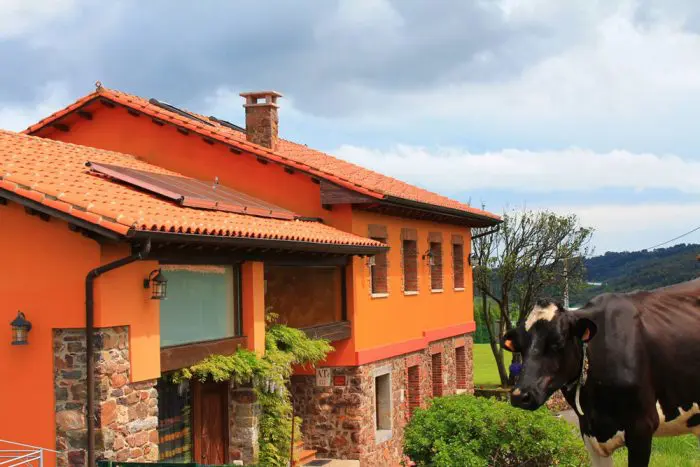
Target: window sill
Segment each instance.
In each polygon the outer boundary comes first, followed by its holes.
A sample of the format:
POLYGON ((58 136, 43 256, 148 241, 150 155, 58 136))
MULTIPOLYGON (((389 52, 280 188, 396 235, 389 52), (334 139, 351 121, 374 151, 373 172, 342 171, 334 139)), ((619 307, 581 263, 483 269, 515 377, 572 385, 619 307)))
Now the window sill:
POLYGON ((431 293, 443 293, 444 291, 444 289, 431 289, 431 293))
POLYGON ((467 389, 456 389, 456 394, 460 395, 461 394, 465 394, 467 391, 467 389))
POLYGON ((404 295, 407 296, 415 296, 419 294, 419 292, 417 291, 404 291, 404 295))
POLYGON ((371 296, 371 298, 376 299, 388 298, 390 294, 386 293, 372 293, 371 296))
POLYGON ((454 291, 457 292, 464 292, 465 290, 465 288, 454 288, 454 291))
POLYGON ((375 437, 375 444, 380 444, 384 442, 389 441, 392 437, 392 430, 376 430, 375 437))

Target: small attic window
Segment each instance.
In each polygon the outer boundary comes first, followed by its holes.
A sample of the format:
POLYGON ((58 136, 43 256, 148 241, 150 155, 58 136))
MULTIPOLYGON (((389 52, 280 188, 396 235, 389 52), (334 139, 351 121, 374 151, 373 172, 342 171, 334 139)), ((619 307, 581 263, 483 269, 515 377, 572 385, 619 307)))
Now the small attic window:
POLYGON ((176 202, 181 206, 251 215, 262 217, 286 220, 293 220, 301 217, 292 212, 253 197, 218 184, 218 180, 208 182, 182 176, 154 173, 120 166, 88 162, 87 165, 93 173, 99 174, 133 186, 176 202))

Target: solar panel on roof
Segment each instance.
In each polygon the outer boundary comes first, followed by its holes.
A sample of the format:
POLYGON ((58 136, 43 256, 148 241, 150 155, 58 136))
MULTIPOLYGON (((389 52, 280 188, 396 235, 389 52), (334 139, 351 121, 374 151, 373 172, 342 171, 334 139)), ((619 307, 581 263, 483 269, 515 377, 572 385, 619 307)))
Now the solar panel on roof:
POLYGON ((267 202, 218 184, 218 180, 210 182, 179 176, 155 173, 114 165, 88 162, 86 165, 94 172, 157 194, 174 201, 183 206, 189 207, 252 215, 256 216, 286 220, 292 220, 301 217, 292 212, 267 202))
POLYGON ((172 105, 158 100, 154 98, 149 99, 149 104, 155 105, 168 111, 176 113, 187 118, 195 120, 210 126, 214 126, 213 124, 205 120, 187 112, 172 105))
POLYGON ((239 126, 230 122, 225 120, 219 119, 213 116, 209 116, 209 119, 220 124, 221 125, 227 127, 231 129, 245 133, 246 132, 245 128, 239 126))

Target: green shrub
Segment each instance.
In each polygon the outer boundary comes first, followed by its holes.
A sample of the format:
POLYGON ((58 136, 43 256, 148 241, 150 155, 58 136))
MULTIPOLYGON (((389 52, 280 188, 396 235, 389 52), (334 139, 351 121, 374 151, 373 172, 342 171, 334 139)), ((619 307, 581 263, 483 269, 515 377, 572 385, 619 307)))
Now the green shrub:
POLYGON ((580 437, 575 429, 564 421, 553 417, 545 408, 530 412, 512 407, 509 403, 466 395, 457 395, 433 399, 429 408, 417 410, 406 428, 404 442, 404 452, 419 466, 450 467, 454 466, 477 467, 497 466, 501 467, 520 466, 576 466, 587 465, 588 459, 580 437))

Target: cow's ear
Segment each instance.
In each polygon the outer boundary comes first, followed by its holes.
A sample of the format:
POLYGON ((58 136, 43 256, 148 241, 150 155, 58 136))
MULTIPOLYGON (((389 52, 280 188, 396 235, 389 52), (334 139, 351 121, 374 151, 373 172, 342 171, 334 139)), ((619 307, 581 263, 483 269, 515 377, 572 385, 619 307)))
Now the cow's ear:
POLYGON ((575 335, 579 338, 584 342, 589 342, 595 335, 597 331, 597 327, 594 322, 587 318, 577 318, 574 329, 575 335))
POLYGON ((520 350, 518 344, 518 337, 516 329, 511 329, 510 331, 506 332, 502 338, 501 343, 502 348, 507 350, 511 352, 519 352, 520 350))

